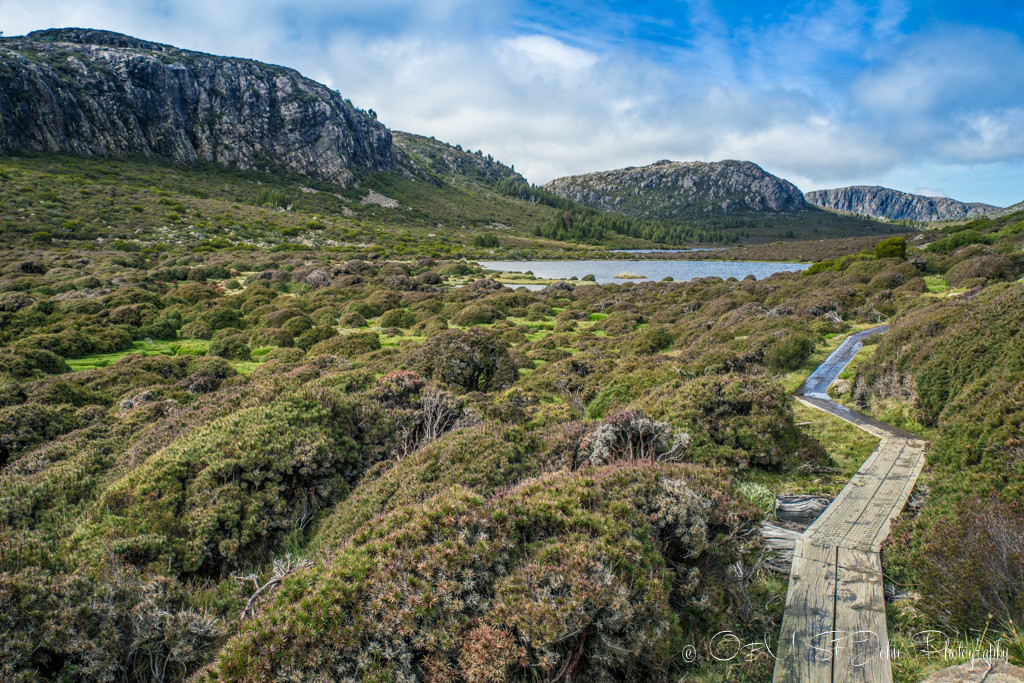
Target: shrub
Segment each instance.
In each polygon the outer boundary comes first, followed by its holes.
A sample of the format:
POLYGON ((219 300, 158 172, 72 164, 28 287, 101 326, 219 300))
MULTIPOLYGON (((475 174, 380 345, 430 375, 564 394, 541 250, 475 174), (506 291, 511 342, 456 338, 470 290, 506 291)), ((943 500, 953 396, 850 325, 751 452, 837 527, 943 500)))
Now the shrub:
POLYGON ((311 347, 307 352, 310 357, 321 355, 339 355, 345 357, 350 357, 380 349, 381 345, 379 335, 375 332, 363 332, 334 336, 318 343, 311 347))
POLYGON ((975 244, 991 244, 993 240, 991 237, 984 235, 972 229, 967 229, 952 234, 948 236, 935 241, 928 246, 928 251, 949 253, 964 246, 975 244))
POLYGON ((663 350, 672 344, 673 338, 671 334, 662 326, 653 326, 636 333, 631 337, 628 347, 631 352, 638 355, 649 355, 657 353, 663 350))
POLYGON ((230 335, 212 341, 208 348, 208 354, 218 356, 226 359, 248 361, 251 357, 251 350, 245 339, 242 335, 230 335))
POLYGON ((213 331, 210 326, 205 322, 199 321, 195 321, 182 326, 180 333, 181 337, 185 339, 202 339, 207 340, 211 339, 213 335, 213 331))
POLYGON ((443 265, 437 270, 438 274, 444 277, 459 277, 472 274, 472 269, 466 264, 462 262, 451 262, 443 265))
MULTIPOLYGON (((37 334, 22 338, 16 342, 15 347, 19 349, 41 349, 50 351, 64 358, 79 358, 93 353, 94 348, 92 339, 81 332, 76 330, 63 332, 58 334, 37 334)), ((129 347, 131 343, 130 337, 128 343, 129 347)))
POLYGON ((880 259, 889 258, 895 258, 906 259, 906 239, 901 236, 895 236, 882 241, 876 245, 874 250, 876 258, 880 259))
POLYGON ((263 328, 254 330, 250 340, 252 344, 259 346, 268 346, 289 347, 294 346, 294 338, 292 334, 286 330, 279 328, 263 328))
POLYGON ((355 301, 352 301, 347 307, 346 311, 360 316, 365 319, 374 318, 380 316, 383 311, 364 300, 359 300, 355 301))
POLYGON ((70 372, 70 368, 64 360, 52 352, 41 349, 21 348, 17 349, 9 348, 0 349, 0 375, 7 375, 17 378, 28 378, 34 376, 38 373, 47 374, 58 374, 70 372))
POLYGON ((416 276, 415 280, 421 284, 428 285, 440 285, 443 281, 441 277, 437 272, 431 271, 426 271, 416 276))
POLYGON ((301 349, 293 347, 284 347, 273 349, 268 352, 264 358, 265 361, 276 360, 286 363, 292 363, 300 361, 306 356, 306 352, 301 349))
POLYGON ((813 335, 803 332, 787 332, 771 340, 765 352, 765 363, 769 368, 778 372, 788 372, 799 368, 815 349, 815 339, 813 335))
POLYGON ((302 349, 308 350, 322 342, 338 335, 338 331, 334 327, 326 326, 318 326, 310 329, 298 336, 295 340, 295 346, 302 349))
POLYGON ((341 316, 339 323, 341 327, 350 328, 357 328, 365 326, 367 324, 367 320, 361 315, 353 311, 350 311, 341 316))
POLYGON ((74 429, 76 425, 73 407, 66 405, 57 406, 34 402, 30 402, 15 406, 0 408, 0 467, 28 447, 53 438, 74 429))
POLYGON ((482 303, 472 303, 467 306, 455 314, 451 319, 451 324, 466 327, 470 327, 475 325, 488 324, 505 317, 502 313, 490 305, 482 303))
POLYGON ((995 280, 1009 280, 1014 278, 1016 271, 1013 262, 1004 256, 992 254, 971 257, 955 265, 946 274, 947 283, 952 287, 959 287, 974 279, 995 280))
POLYGON ((777 467, 790 458, 799 456, 821 458, 820 450, 802 443, 786 393, 778 382, 762 377, 732 373, 723 375, 713 375, 661 384, 634 404, 654 419, 667 421, 676 429, 690 434, 693 440, 694 457, 729 463, 741 469, 750 465, 777 467))
POLYGON ((472 246, 484 248, 498 248, 500 245, 499 241, 496 235, 492 233, 485 233, 474 236, 471 242, 472 246))
MULTIPOLYGON (((660 466, 648 462, 551 474, 510 487, 491 499, 467 486, 448 484, 434 496, 398 508, 361 529, 324 564, 289 580, 275 602, 250 630, 230 642, 211 673, 210 680, 254 680, 259 675, 308 679, 323 675, 361 679, 466 679, 481 674, 503 680, 527 679, 532 671, 554 680, 564 670, 576 680, 652 680, 664 675, 673 639, 706 631, 735 617, 728 606, 732 590, 724 568, 742 557, 736 539, 727 535, 752 514, 703 472, 678 466, 660 466), (315 630, 298 622, 296 611, 318 610, 315 630), (315 659, 302 655, 317 644, 330 643, 315 659), (376 646, 388 655, 372 658, 361 654, 376 646), (283 646, 271 649, 261 644, 273 641, 283 646)), ((405 460, 388 471, 386 477, 404 467, 405 460)))
POLYGON ((508 388, 517 377, 517 368, 509 355, 507 345, 490 332, 478 329, 466 331, 453 329, 444 331, 430 338, 414 352, 412 361, 424 377, 456 386, 468 391, 487 391, 508 388))
POLYGON ((354 429, 355 406, 323 391, 304 391, 280 398, 269 405, 242 409, 183 436, 108 488, 94 507, 89 520, 77 533, 96 552, 110 552, 139 567, 155 562, 179 572, 217 576, 248 561, 264 561, 282 535, 305 524, 319 510, 342 495, 360 472, 358 447, 347 434, 354 429))
POLYGON ((217 330, 235 327, 238 327, 240 322, 240 316, 238 311, 225 305, 218 305, 202 313, 199 317, 199 321, 206 323, 212 330, 217 330))
POLYGON ((41 680, 41 672, 57 672, 63 680, 122 681, 153 681, 155 671, 171 680, 182 680, 208 661, 225 632, 222 620, 193 606, 191 597, 182 585, 170 578, 146 576, 132 569, 114 565, 93 573, 76 572, 58 575, 36 568, 0 573, 0 613, 11 618, 0 621, 4 644, 0 648, 0 679, 12 681, 41 680))
POLYGON ((91 346, 92 353, 106 354, 113 353, 131 348, 133 344, 133 340, 132 335, 122 329, 113 327, 98 331, 90 334, 91 346))
POLYGON ((1018 619, 1024 612, 1024 511, 1017 505, 974 497, 960 502, 958 514, 938 521, 925 532, 920 560, 922 607, 942 624, 956 628, 985 628, 993 618, 1000 622, 1018 619))
POLYGON ((30 296, 22 292, 13 291, 0 293, 0 312, 15 312, 33 305, 36 301, 30 296))
POLYGON ((377 324, 383 328, 409 328, 416 324, 416 319, 415 315, 407 310, 401 309, 393 309, 382 314, 377 324))

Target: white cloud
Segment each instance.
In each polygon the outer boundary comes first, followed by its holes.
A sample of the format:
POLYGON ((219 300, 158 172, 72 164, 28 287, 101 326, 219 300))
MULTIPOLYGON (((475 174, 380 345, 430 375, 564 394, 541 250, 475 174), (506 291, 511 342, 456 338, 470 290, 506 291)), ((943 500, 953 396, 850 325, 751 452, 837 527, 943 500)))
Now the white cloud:
MULTIPOLYGON (((1019 170, 1024 158, 1024 49, 1019 36, 995 29, 932 26, 908 35, 901 28, 908 9, 902 0, 881 0, 877 8, 843 0, 814 4, 761 25, 728 26, 710 1, 690 2, 678 17, 624 17, 625 25, 676 25, 691 38, 654 49, 581 26, 577 32, 514 19, 524 0, 479 3, 468 0, 383 0, 379 2, 256 0, 244 4, 186 0, 157 6, 123 0, 0 0, 1 26, 9 36, 50 25, 106 28, 199 50, 248 57, 290 66, 330 85, 363 108, 374 108, 387 125, 487 151, 539 183, 559 175, 648 163, 658 159, 750 159, 808 189, 896 178, 906 187, 944 187, 963 200, 959 186, 981 193, 986 186, 971 183, 980 165, 1019 170)), ((1021 191, 1005 184, 979 199, 1010 204, 1021 191)))
POLYGON ((525 35, 503 40, 503 46, 511 50, 514 58, 523 59, 545 72, 552 70, 560 74, 575 74, 594 65, 598 60, 598 56, 589 51, 568 45, 554 38, 544 35, 525 35))

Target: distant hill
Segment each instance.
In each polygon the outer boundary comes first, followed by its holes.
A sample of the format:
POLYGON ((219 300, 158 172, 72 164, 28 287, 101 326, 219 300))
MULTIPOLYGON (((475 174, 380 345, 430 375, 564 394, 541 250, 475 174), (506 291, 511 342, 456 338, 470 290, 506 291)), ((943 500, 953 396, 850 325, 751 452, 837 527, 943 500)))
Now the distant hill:
POLYGON ((805 194, 806 202, 823 208, 881 219, 929 222, 975 218, 1000 210, 996 206, 980 203, 966 203, 944 197, 932 197, 907 193, 878 186, 853 186, 809 192, 805 194))
POLYGON ((53 29, 34 32, 25 37, 0 38, 0 154, 18 151, 61 152, 100 157, 141 157, 165 159, 184 166, 207 161, 226 167, 300 173, 324 181, 346 183, 357 173, 392 169, 392 136, 372 112, 361 111, 338 93, 289 69, 248 60, 213 56, 146 41, 111 32, 86 29, 53 29))
POLYGON ((665 160, 648 165, 560 178, 550 181, 545 188, 558 195, 598 209, 651 219, 676 220, 731 215, 746 215, 767 212, 806 211, 808 207, 800 190, 791 183, 768 173, 752 162, 731 160, 716 162, 676 162, 665 160))
POLYGON ((487 185, 496 185, 503 181, 525 183, 525 179, 513 169, 496 160, 490 155, 485 155, 482 151, 474 152, 432 138, 405 132, 393 131, 392 136, 394 149, 404 157, 398 164, 405 163, 420 171, 425 171, 443 180, 455 180, 481 183, 487 185))
POLYGON ((994 211, 988 214, 990 218, 998 218, 1020 211, 1024 210, 1024 200, 1006 208, 994 211))

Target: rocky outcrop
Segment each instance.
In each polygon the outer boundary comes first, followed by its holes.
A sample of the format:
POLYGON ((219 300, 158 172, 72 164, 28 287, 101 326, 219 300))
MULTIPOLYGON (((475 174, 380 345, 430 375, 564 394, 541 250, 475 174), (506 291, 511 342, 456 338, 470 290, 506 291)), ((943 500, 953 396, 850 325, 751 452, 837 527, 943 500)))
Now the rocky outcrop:
POLYGON ((552 181, 544 187, 558 195, 598 209, 640 217, 670 220, 705 215, 740 215, 764 212, 790 212, 808 209, 801 191, 791 183, 768 173, 752 162, 731 160, 716 162, 674 162, 665 160, 649 165, 561 178, 552 181))
POLYGON ((90 156, 162 158, 184 166, 204 162, 247 169, 294 172, 329 182, 347 182, 354 173, 389 169, 393 166, 391 133, 371 114, 358 109, 338 93, 289 69, 247 60, 205 55, 109 32, 84 29, 57 29, 34 32, 25 37, 0 38, 0 154, 23 150, 70 153, 90 156))
POLYGON ((482 151, 473 152, 431 138, 409 133, 393 131, 393 141, 395 149, 404 157, 400 162, 404 165, 408 165, 413 172, 426 172, 443 179, 455 177, 472 182, 495 185, 502 181, 526 182, 524 178, 513 169, 496 160, 490 155, 484 155, 482 151))
POLYGON ((979 217, 998 210, 996 206, 980 203, 966 203, 943 197, 931 197, 906 193, 878 186, 853 186, 841 188, 813 191, 805 194, 806 202, 822 208, 881 219, 929 222, 948 220, 958 220, 979 217))

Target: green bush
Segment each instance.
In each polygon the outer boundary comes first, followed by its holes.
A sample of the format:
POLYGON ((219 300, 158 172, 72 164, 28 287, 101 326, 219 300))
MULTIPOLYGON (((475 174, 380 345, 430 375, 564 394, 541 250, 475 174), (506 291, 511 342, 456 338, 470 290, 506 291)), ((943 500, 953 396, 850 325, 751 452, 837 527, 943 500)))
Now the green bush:
POLYGON ((481 303, 472 303, 467 306, 456 313, 450 320, 451 324, 466 327, 484 324, 489 324, 506 317, 502 313, 495 308, 487 304, 481 303))
POLYGON ((360 316, 365 319, 375 318, 381 315, 382 311, 378 308, 363 300, 358 300, 350 303, 347 307, 346 311, 360 316))
POLYGON ((459 387, 467 391, 487 391, 504 389, 511 385, 517 376, 517 367, 509 354, 507 345, 490 332, 476 328, 466 331, 453 329, 444 331, 427 339, 423 345, 412 354, 412 363, 424 377, 459 387))
MULTIPOLYGON (((434 678, 440 673, 457 680, 520 680, 536 672, 553 679, 567 665, 577 680, 647 680, 662 677, 676 639, 713 631, 735 617, 728 606, 735 595, 724 568, 743 557, 736 541, 727 536, 732 525, 752 519, 752 511, 731 498, 709 473, 679 466, 660 466, 649 462, 583 470, 579 476, 565 470, 514 486, 490 500, 454 478, 433 496, 399 508, 361 529, 325 563, 299 579, 289 579, 265 617, 227 646, 207 680, 257 680, 256 674, 307 679, 326 674, 359 679, 434 678), (375 643, 391 655, 372 659, 361 655, 375 643), (313 623, 299 623, 299 613, 318 615, 313 623), (303 655, 317 646, 318 658, 303 655), (265 642, 282 643, 280 648, 266 648, 265 642), (438 583, 437 576, 460 578, 438 583)), ((461 443, 485 459, 478 469, 492 471, 508 458, 507 447, 496 460, 470 441, 456 439, 447 449, 461 443)), ((468 463, 480 459, 454 453, 447 455, 468 463)), ((405 460, 385 475, 405 469, 405 460)), ((473 436, 487 439, 487 431, 473 436)))
POLYGON ((310 329, 298 336, 295 340, 295 346, 308 351, 318 344, 333 337, 338 336, 338 332, 336 328, 329 326, 318 326, 310 329))
POLYGON ((251 350, 243 336, 239 335, 232 335, 213 340, 210 344, 207 352, 211 355, 219 356, 226 359, 246 361, 251 359, 251 350))
POLYGON ((27 348, 5 348, 0 350, 0 375, 7 375, 17 378, 28 378, 40 374, 58 374, 70 372, 70 368, 64 360, 57 355, 47 350, 27 348))
POLYGON ((799 368, 815 349, 815 339, 813 335, 802 332, 787 332, 771 341, 765 352, 765 363, 771 369, 778 372, 788 372, 799 368))
POLYGON ((474 236, 470 244, 475 247, 488 248, 498 248, 500 245, 499 241, 496 235, 492 233, 485 233, 474 236))
POLYGON ((377 324, 383 328, 401 328, 403 329, 411 327, 416 324, 416 316, 407 310, 401 309, 393 309, 382 314, 377 324))
POLYGON ((180 333, 181 337, 185 339, 199 339, 208 340, 213 337, 213 330, 207 322, 195 321, 182 326, 180 333))
POLYGON ((333 336, 312 346, 307 352, 310 357, 322 355, 339 355, 345 357, 350 357, 380 349, 381 345, 379 335, 375 332, 365 332, 333 336))
POLYGON ((948 236, 935 241, 928 246, 928 251, 947 253, 952 252, 964 246, 975 244, 990 244, 994 241, 990 236, 984 235, 972 229, 967 229, 952 234, 948 236))
POLYGON ((348 434, 354 428, 355 406, 322 391, 303 391, 283 397, 266 406, 244 408, 182 436, 107 489, 76 534, 95 553, 112 553, 137 567, 154 563, 179 573, 218 576, 245 563, 266 561, 283 535, 305 523, 303 519, 341 497, 360 472, 358 447, 348 434))
POLYGON ((882 241, 876 245, 874 250, 876 258, 880 259, 889 258, 895 258, 906 259, 906 239, 901 236, 895 236, 882 241))
POLYGON ((628 347, 631 352, 638 355, 649 355, 657 353, 665 349, 671 345, 673 341, 672 335, 663 326, 652 326, 634 334, 628 343, 628 347))

